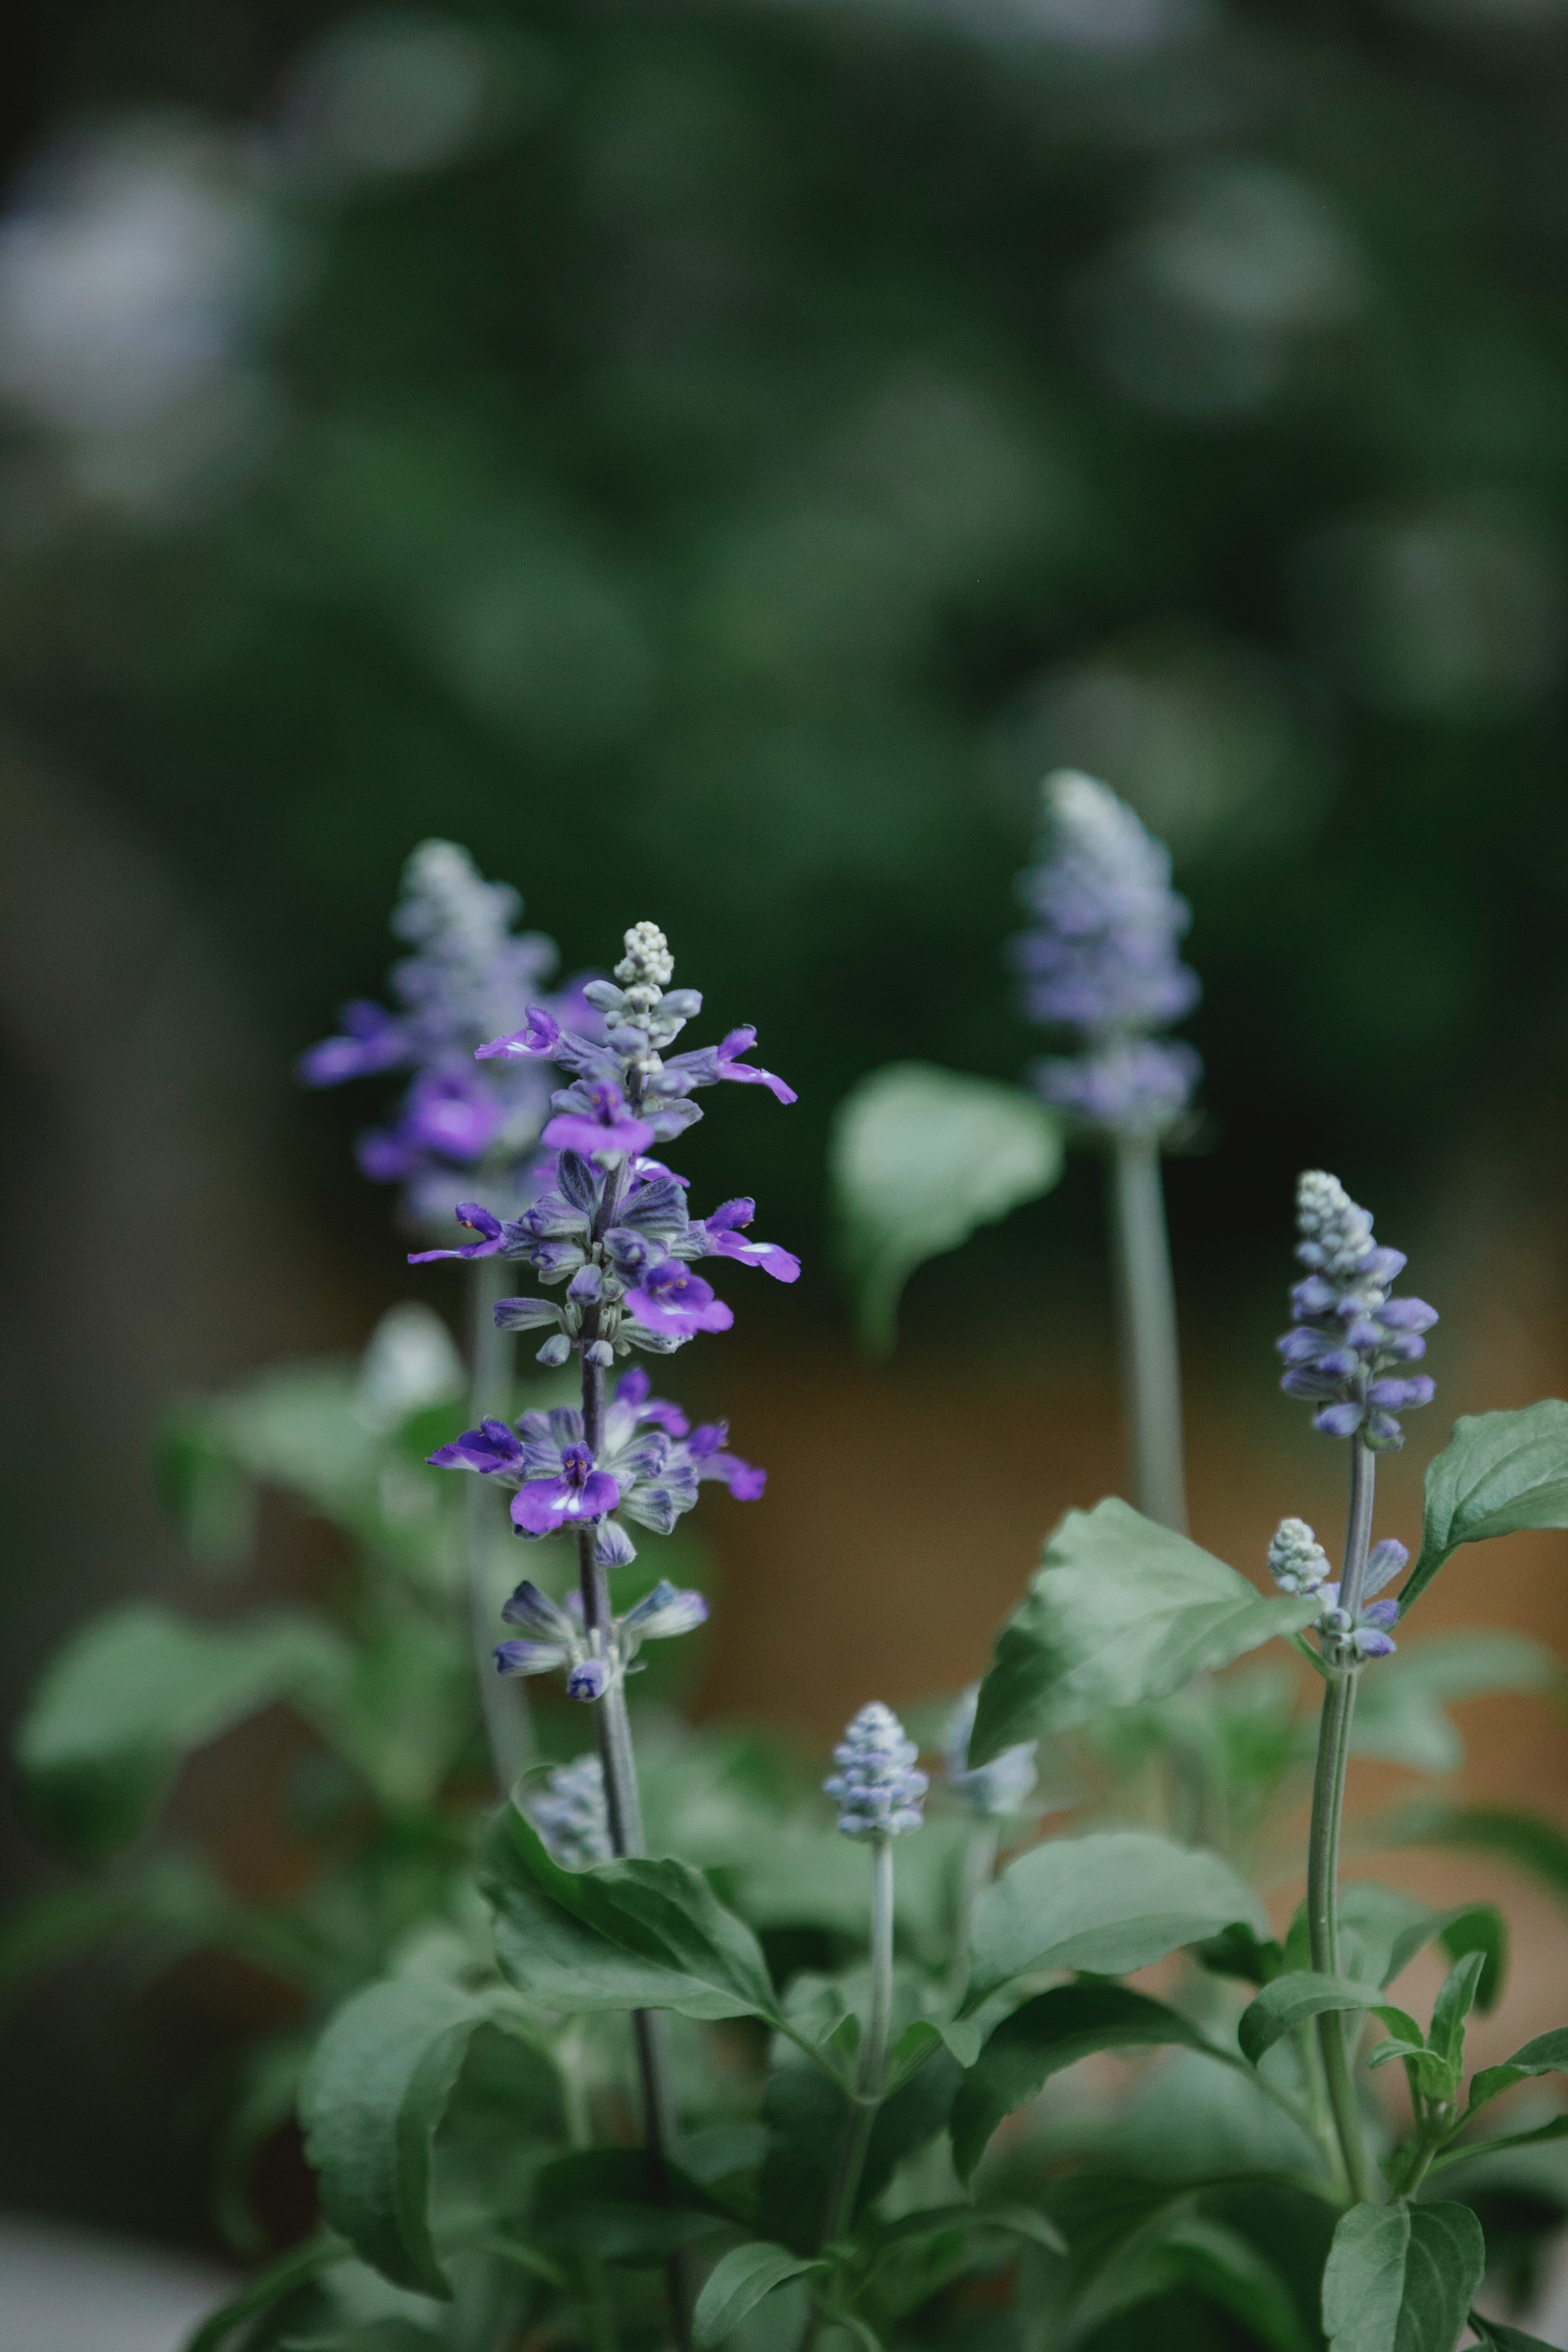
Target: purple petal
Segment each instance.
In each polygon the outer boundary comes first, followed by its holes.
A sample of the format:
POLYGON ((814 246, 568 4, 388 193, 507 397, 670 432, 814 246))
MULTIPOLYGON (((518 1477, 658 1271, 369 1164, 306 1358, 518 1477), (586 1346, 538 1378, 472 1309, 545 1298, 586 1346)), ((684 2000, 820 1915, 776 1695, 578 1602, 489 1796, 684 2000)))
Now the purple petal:
POLYGON ((498 1671, 504 1675, 530 1675, 555 1670, 568 1662, 570 1653, 559 1644, 517 1640, 500 1643, 493 1652, 498 1671))
POLYGON ((1431 1402, 1435 1394, 1435 1381, 1431 1376, 1423 1374, 1403 1379, 1380 1379, 1372 1382, 1368 1391, 1369 1401, 1376 1406, 1395 1410, 1422 1406, 1431 1402))
POLYGON ((1399 1602, 1394 1599, 1372 1601, 1362 1612, 1361 1622, 1387 1629, 1396 1622, 1399 1615, 1399 1602))
POLYGON ((557 1642, 570 1642, 573 1633, 572 1621, 559 1605, 531 1581, 526 1580, 519 1586, 503 1605, 500 1612, 503 1622, 526 1628, 537 1636, 557 1642))
POLYGON ((489 1041, 476 1050, 475 1059, 552 1059, 561 1042, 561 1026, 543 1007, 530 1006, 523 1029, 489 1041))
POLYGON ((596 1701, 601 1697, 610 1680, 609 1667, 604 1660, 590 1658, 574 1666, 568 1676, 566 1688, 569 1697, 584 1702, 596 1701))
POLYGON ((1363 1657, 1385 1657, 1395 1653, 1397 1645, 1388 1634, 1380 1631, 1369 1629, 1359 1631, 1355 1637, 1355 1648, 1363 1657))
POLYGON ((542 1141, 552 1149, 575 1150, 586 1156, 600 1152, 636 1154, 645 1150, 654 1139, 653 1127, 627 1112, 605 1122, 574 1112, 557 1113, 544 1129, 542 1141))
POLYGON ((394 1066, 405 1056, 408 1039, 403 1024, 383 1006, 363 999, 342 1006, 340 1013, 343 1034, 331 1037, 308 1050, 296 1063, 296 1074, 303 1083, 315 1087, 327 1087, 394 1066))
POLYGON ((1373 1547, 1369 1554, 1363 1592, 1369 1596, 1377 1592, 1394 1576, 1402 1572, 1408 1563, 1409 1554, 1406 1546, 1394 1538, 1384 1538, 1373 1547))
POLYGON ((479 1242, 449 1249, 437 1249, 409 1255, 408 1263, 416 1265, 441 1259, 476 1259, 492 1256, 500 1253, 504 1245, 504 1234, 501 1222, 478 1202, 461 1202, 455 1209, 456 1221, 481 1235, 479 1242))
POLYGON ((795 1091, 775 1075, 764 1069, 740 1062, 736 1056, 751 1048, 755 1041, 756 1030, 748 1026, 730 1032, 718 1046, 717 1053, 720 1076, 724 1079, 765 1086, 784 1105, 794 1104, 798 1098, 795 1091))
POLYGON ((531 1480, 514 1495, 510 1511, 513 1522, 528 1535, 542 1536, 554 1531, 562 1526, 572 1505, 576 1501, 578 1490, 564 1477, 531 1480))
POLYGON ((1322 1433, 1340 1438, 1349 1438, 1360 1429, 1365 1417, 1364 1408, 1358 1403, 1344 1402, 1327 1406, 1314 1417, 1313 1426, 1322 1433))
POLYGON ((1406 1297, 1388 1300, 1376 1312, 1376 1319, 1385 1329, 1405 1331, 1426 1331, 1440 1319, 1436 1310, 1420 1298, 1406 1297))

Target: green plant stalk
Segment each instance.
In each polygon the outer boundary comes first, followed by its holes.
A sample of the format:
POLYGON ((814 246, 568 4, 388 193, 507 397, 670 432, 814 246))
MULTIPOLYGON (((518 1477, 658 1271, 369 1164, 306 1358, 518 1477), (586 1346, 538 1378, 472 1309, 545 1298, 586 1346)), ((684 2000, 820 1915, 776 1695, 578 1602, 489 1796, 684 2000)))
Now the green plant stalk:
MULTIPOLYGON (((1338 1869, 1349 1745, 1359 1668, 1333 1666, 1322 1697, 1309 1841, 1307 1906, 1310 1953, 1315 1972, 1339 1975, 1338 1869)), ((1324 2012, 1315 2024, 1336 2139, 1347 2180, 1355 2200, 1371 2202, 1377 2193, 1368 2162, 1342 2018, 1339 2012, 1324 2012)), ((1349 1515, 1341 1582, 1341 1603, 1353 1615, 1360 1604, 1369 1548, 1374 1491, 1375 1460, 1358 1434, 1352 1439, 1349 1515)))
MULTIPOLYGON (((894 1886, 892 1837, 879 1834, 872 1839, 871 1940, 871 1980, 869 2015, 858 2055, 855 2083, 840 2143, 834 2181, 826 2211, 823 2242, 826 2248, 840 2245, 852 2231, 857 2198, 882 2095, 890 2029, 893 1969, 894 1886)), ((814 2352, 828 2315, 820 2305, 814 2312, 802 2352, 814 2352)))
POLYGON ((1121 1137, 1111 1147, 1109 1167, 1123 1382, 1130 1430, 1133 1500, 1146 1517, 1184 1534, 1187 1529, 1180 1361, 1175 1304, 1158 1142, 1155 1139, 1121 1137))
POLYGON ((966 1990, 970 1972, 968 1952, 970 1929, 977 1902, 994 1876, 1001 1835, 1000 1824, 994 1819, 986 1818, 976 1822, 972 1829, 962 1856, 953 1921, 953 1957, 948 1978, 948 1991, 955 2006, 966 1990))
MULTIPOLYGON (((497 1627, 489 1570, 503 1527, 504 1502, 489 1479, 471 1475, 464 1483, 466 1580, 475 1667, 487 1745, 498 1794, 506 1796, 535 1755, 531 1714, 522 1681, 498 1675, 493 1659, 497 1627)), ((510 1418, 514 1350, 512 1337, 496 1328, 494 1307, 506 1291, 508 1270, 500 1258, 473 1260, 468 1270, 470 1426, 477 1426, 483 1415, 500 1412, 510 1418)))

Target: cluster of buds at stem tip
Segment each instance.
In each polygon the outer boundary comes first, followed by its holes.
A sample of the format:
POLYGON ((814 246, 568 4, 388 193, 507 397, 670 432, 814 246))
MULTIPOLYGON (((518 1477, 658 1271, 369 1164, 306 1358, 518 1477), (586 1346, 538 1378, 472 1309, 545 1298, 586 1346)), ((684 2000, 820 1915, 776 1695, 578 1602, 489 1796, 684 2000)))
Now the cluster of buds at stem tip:
MULTIPOLYGON (((418 845, 408 860, 391 928, 414 951, 394 965, 388 979, 396 1009, 362 999, 341 1008, 341 1031, 301 1055, 297 1073, 308 1086, 325 1087, 388 1071, 412 1074, 389 1121, 361 1137, 355 1151, 363 1172, 374 1181, 401 1185, 405 1210, 416 1226, 440 1225, 479 1176, 497 1208, 514 1214, 534 1196, 531 1173, 550 1106, 544 1074, 519 1064, 475 1067, 476 1048, 521 1018, 559 961, 556 948, 542 933, 513 933, 521 901, 510 885, 484 881, 466 849, 433 839, 418 845)), ((587 1024, 595 1019, 577 982, 544 1001, 553 1019, 587 1024)))
POLYGON ((586 1627, 580 1593, 572 1591, 559 1604, 529 1580, 521 1584, 501 1609, 504 1622, 525 1629, 525 1637, 502 1642, 494 1653, 499 1672, 522 1677, 564 1669, 568 1696, 585 1702, 597 1701, 634 1666, 637 1652, 645 1641, 675 1638, 691 1632, 706 1621, 709 1612, 704 1595, 694 1590, 679 1590, 662 1579, 644 1598, 605 1627, 586 1627))
POLYGON ((1036 1759, 1038 1742, 1033 1739, 1006 1748, 983 1766, 969 1767, 967 1757, 977 1710, 979 1685, 973 1685, 961 1695, 948 1719, 942 1740, 946 1787, 975 1814, 997 1819, 1016 1812, 1037 1786, 1038 1776, 1036 1759))
POLYGON ((833 1751, 838 1770, 824 1782, 824 1790, 837 1805, 839 1832, 855 1838, 886 1839, 920 1829, 923 1825, 922 1801, 929 1786, 928 1776, 917 1768, 918 1747, 909 1739, 898 1717, 881 1702, 872 1702, 863 1706, 847 1728, 844 1739, 833 1751))
POLYGON ((591 1751, 549 1771, 542 1786, 535 1789, 526 1801, 526 1811, 552 1860, 566 1869, 581 1869, 612 1859, 613 1849, 601 1759, 591 1751))
POLYGON ((1399 1601, 1373 1598, 1408 1565, 1408 1549, 1395 1538, 1382 1538, 1368 1553, 1361 1605, 1354 1616, 1340 1605, 1340 1583, 1333 1580, 1328 1557, 1310 1526, 1297 1517, 1282 1519, 1268 1547, 1268 1564, 1275 1584, 1289 1596, 1320 1598, 1325 1606, 1314 1626, 1326 1664, 1342 1668, 1392 1654, 1397 1648, 1390 1631, 1399 1616, 1399 1601))
POLYGON ((1297 1323, 1277 1344, 1287 1367, 1280 1384, 1286 1392, 1318 1403, 1313 1427, 1334 1437, 1359 1439, 1374 1451, 1397 1450, 1405 1441, 1396 1413, 1429 1403, 1436 1390, 1431 1377, 1402 1370, 1426 1354, 1425 1334, 1438 1319, 1436 1310, 1421 1299, 1391 1297, 1392 1286, 1407 1262, 1402 1252, 1374 1243, 1372 1214, 1352 1201, 1336 1177, 1321 1170, 1301 1175, 1297 1191, 1298 1260, 1310 1271, 1290 1293, 1297 1323))
POLYGON ((1044 782, 1046 829, 1039 862, 1020 877, 1019 892, 1036 920, 1010 943, 1010 959, 1022 978, 1024 1011, 1031 1020, 1073 1034, 1079 1052, 1039 1061, 1030 1075, 1040 1097, 1097 1134, 1131 1139, 1157 1138, 1184 1118, 1202 1066, 1193 1047, 1158 1034, 1190 1012, 1202 992, 1195 974, 1179 960, 1178 943, 1191 922, 1190 908, 1172 887, 1171 855, 1105 784, 1076 772, 1058 771, 1044 782))

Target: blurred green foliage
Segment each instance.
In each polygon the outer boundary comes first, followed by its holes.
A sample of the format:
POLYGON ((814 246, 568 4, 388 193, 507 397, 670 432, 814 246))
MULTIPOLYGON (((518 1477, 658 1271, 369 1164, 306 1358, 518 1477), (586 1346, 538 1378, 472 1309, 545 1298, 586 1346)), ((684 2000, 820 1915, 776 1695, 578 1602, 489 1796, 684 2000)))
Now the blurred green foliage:
MULTIPOLYGON (((771 1151, 778 1229, 809 1236, 831 1107, 864 1070, 908 1055, 1009 1078, 1029 1051, 997 959, 1039 769, 1062 757, 1100 772, 1173 841, 1209 996, 1195 1025, 1226 1150, 1181 1218, 1231 1248, 1300 1158, 1408 1163, 1449 1143, 1456 1093, 1483 1131, 1563 1083, 1568 1033, 1561 676, 1564 233, 1556 121, 1565 65, 1553 16, 1458 0, 1358 7, 999 0, 958 5, 445 5, 422 12, 484 60, 471 121, 426 169, 290 172, 286 134, 353 11, 253 4, 215 16, 145 0, 67 11, 37 27, 38 132, 152 108, 277 134, 261 182, 279 255, 248 362, 268 389, 241 467, 159 501, 63 488, 32 428, 16 428, 0 591, 0 691, 30 738, 124 803, 183 870, 265 996, 280 1055, 319 1030, 332 998, 375 983, 398 862, 422 834, 460 836, 584 965, 627 919, 656 913, 724 1017, 752 1018, 804 1105, 771 1151)), ((741 1182, 755 1139, 742 1117, 728 1143, 700 1138, 700 1181, 741 1182)), ((328 1168, 354 1109, 310 1108, 328 1168)))

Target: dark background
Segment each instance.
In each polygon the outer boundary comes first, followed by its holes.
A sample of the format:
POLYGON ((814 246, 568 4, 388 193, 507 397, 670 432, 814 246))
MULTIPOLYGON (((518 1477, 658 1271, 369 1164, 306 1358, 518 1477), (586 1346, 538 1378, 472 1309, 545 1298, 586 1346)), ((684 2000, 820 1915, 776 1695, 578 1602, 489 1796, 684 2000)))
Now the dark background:
MULTIPOLYGON (((1095 1170, 915 1281, 893 1369, 856 1366, 828 1262, 822 1155, 833 1106, 866 1070, 910 1055, 1010 1078, 1033 1053, 1000 961, 1044 766, 1068 760, 1107 777, 1173 845, 1203 980, 1204 1127, 1169 1176, 1192 1364, 1198 1534, 1251 1560, 1278 1514, 1336 1475, 1270 1385, 1294 1171, 1335 1166, 1443 1309, 1438 1402, 1388 1486, 1406 1519, 1448 1415, 1561 1385, 1568 958, 1563 520, 1568 499, 1568 12, 1548 0, 1249 6, 1186 0, 891 0, 683 5, 30 8, 6 86, 9 208, 0 225, 0 1055, 5 1074, 4 1674, 11 1699, 93 1601, 183 1580, 145 1475, 146 1440, 168 1401, 292 1349, 354 1345, 414 1278, 348 1148, 376 1094, 297 1095, 288 1067, 344 996, 379 989, 399 867, 415 841, 443 834, 519 887, 571 970, 610 962, 627 921, 659 919, 721 1029, 747 1019, 801 1103, 728 1088, 685 1157, 700 1194, 758 1193, 758 1230, 806 1257, 797 1292, 750 1281, 731 1350, 693 1351, 687 1389, 776 1474, 763 1513, 714 1527, 732 1600, 704 1705, 828 1729, 876 1679, 898 1700, 977 1666, 1048 1520, 1117 1478, 1095 1170), (989 1466, 979 1516, 932 1515, 932 1465, 989 1466)), ((205 2225, 178 2098, 252 1995, 207 1973, 128 2012, 97 1978, 33 2006, 8 2065, 1 2194, 192 2235, 205 2225)), ((185 1805, 243 1872, 269 1769, 267 1730, 230 1742, 185 1805)), ((1466 1609, 1561 1634, 1560 1560, 1528 1549, 1466 1609)), ((1552 1801, 1563 1748, 1512 1702, 1477 1768, 1552 1801)))

